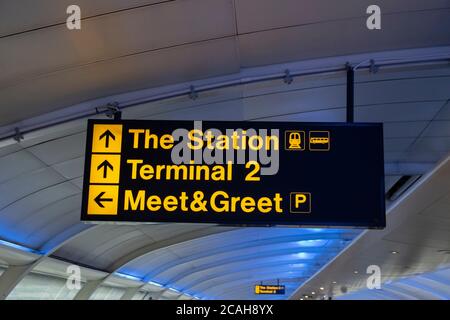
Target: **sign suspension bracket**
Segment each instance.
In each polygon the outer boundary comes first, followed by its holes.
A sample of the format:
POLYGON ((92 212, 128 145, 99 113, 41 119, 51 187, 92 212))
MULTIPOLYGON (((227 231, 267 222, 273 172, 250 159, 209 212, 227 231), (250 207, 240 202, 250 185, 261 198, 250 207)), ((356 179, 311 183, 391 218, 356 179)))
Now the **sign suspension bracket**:
POLYGON ((354 121, 354 69, 349 62, 346 65, 347 79, 347 83, 346 87, 347 91, 347 96, 346 115, 346 122, 349 123, 353 123, 354 121))
POLYGON ((119 103, 117 102, 111 102, 113 103, 109 103, 105 106, 101 107, 96 107, 96 112, 97 114, 104 113, 108 118, 112 118, 115 120, 121 120, 122 113, 119 107, 119 103))

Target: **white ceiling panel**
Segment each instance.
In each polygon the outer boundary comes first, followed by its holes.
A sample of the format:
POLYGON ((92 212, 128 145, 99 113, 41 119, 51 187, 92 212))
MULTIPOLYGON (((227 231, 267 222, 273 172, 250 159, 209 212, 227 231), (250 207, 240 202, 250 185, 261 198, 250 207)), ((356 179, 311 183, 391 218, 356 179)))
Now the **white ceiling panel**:
POLYGON ((96 62, 183 44, 235 35, 232 2, 228 0, 185 0, 104 15, 82 21, 82 30, 76 31, 68 30, 65 24, 39 30, 39 32, 32 32, 4 38, 0 42, 0 60, 14 62, 9 64, 5 64, 0 77, 0 86, 7 86, 22 78, 33 78, 39 75, 96 62), (33 52, 33 60, 29 58, 29 51, 33 52), (58 55, 49 55, 48 52, 58 52, 58 55))
POLYGON ((41 161, 27 151, 23 150, 21 151, 13 152, 0 158, 0 166, 1 170, 0 179, 0 185, 11 179, 43 167, 44 165, 41 161))
POLYGON ((384 139, 384 151, 387 152, 402 152, 407 150, 415 140, 415 138, 386 138, 388 139, 384 139))
POLYGON ((426 47, 434 44, 443 46, 450 44, 450 39, 447 32, 450 28, 449 9, 431 11, 399 13, 383 16, 383 26, 381 32, 372 32, 366 28, 366 17, 304 25, 288 28, 275 29, 268 31, 239 35, 239 43, 242 66, 247 67, 317 58, 367 52, 373 52, 405 48, 426 47))
POLYGON ((432 120, 441 107, 442 107, 443 101, 435 101, 431 102, 422 102, 400 103, 377 105, 359 106, 355 108, 355 117, 356 121, 367 122, 379 122, 402 121, 407 121, 432 120))
POLYGON ((410 150, 402 153, 386 153, 385 159, 386 161, 394 161, 417 162, 422 162, 435 163, 443 159, 449 152, 425 152, 415 151, 413 147, 410 150), (391 160, 386 160, 386 159, 393 157, 391 160))
POLYGON ((277 116, 285 114, 309 111, 314 111, 345 106, 345 86, 333 86, 331 87, 321 87, 296 91, 279 93, 271 95, 263 95, 244 99, 244 110, 246 119, 250 119, 273 116, 277 116))
MULTIPOLYGON (((45 274, 51 274, 59 276, 67 279, 67 267, 72 263, 61 261, 50 257, 44 259, 41 263, 38 264, 34 270, 37 272, 45 274)), ((81 281, 92 280, 98 280, 108 275, 106 273, 81 266, 81 281)))
POLYGON ((64 199, 79 193, 79 190, 72 184, 68 182, 64 182, 45 188, 33 193, 22 199, 13 203, 2 209, 1 214, 6 219, 2 219, 2 225, 11 228, 22 228, 22 224, 29 227, 24 227, 25 230, 39 226, 39 221, 33 221, 36 220, 45 219, 47 211, 47 207, 55 204, 64 199))
POLYGON ((168 250, 159 250, 157 254, 136 260, 131 264, 122 269, 125 270, 129 273, 136 274, 149 274, 149 280, 156 280, 152 276, 152 270, 157 268, 165 264, 178 259, 178 256, 174 254, 168 250), (153 266, 150 268, 147 266, 153 266))
POLYGON ((22 82, 14 87, 0 89, 3 103, 16 106, 17 108, 0 109, 0 125, 39 115, 66 106, 97 98, 175 82, 183 82, 235 72, 239 70, 237 50, 234 38, 224 38, 222 39, 144 53, 87 65, 77 68, 56 72, 31 80, 22 82), (44 88, 51 88, 54 96, 42 95, 44 88), (212 55, 216 59, 209 59, 212 55))
POLYGON ((423 133, 424 138, 425 137, 450 137, 450 121, 432 121, 423 133))
POLYGON ((66 161, 55 164, 51 167, 53 168, 59 173, 67 179, 73 179, 81 177, 83 175, 84 161, 84 154, 83 156, 66 161))
POLYGON ((123 255, 153 241, 150 238, 132 226, 124 226, 102 225, 97 228, 87 231, 82 238, 76 239, 69 244, 58 250, 55 255, 61 257, 74 261, 79 261, 88 265, 94 265, 99 268, 106 268, 123 255))
POLYGON ((108 233, 109 236, 107 240, 103 239, 99 239, 96 237, 97 242, 95 246, 91 244, 90 248, 86 256, 92 259, 94 259, 108 250, 115 247, 119 243, 128 241, 129 240, 138 239, 142 240, 146 237, 139 231, 132 227, 126 233, 120 226, 108 233))
POLYGON ((450 77, 437 78, 429 78, 407 79, 396 80, 377 82, 357 83, 355 86, 355 103, 359 105, 380 104, 398 102, 400 103, 405 102, 426 101, 447 100, 449 95, 450 77))
MULTIPOLYGON (((35 212, 45 208, 53 203, 70 196, 79 192, 78 188, 69 183, 63 183, 36 192, 14 203, 3 209, 0 213, 0 217, 2 221, 0 228, 0 232, 1 238, 7 239, 11 241, 19 243, 32 248, 38 248, 41 243, 34 243, 22 235, 23 221, 29 217, 35 212)), ((41 234, 42 238, 40 239, 50 240, 51 235, 41 234)))
MULTIPOLYGON (((330 0, 302 0, 301 2, 297 0, 235 0, 236 4, 238 28, 239 33, 256 32, 254 31, 298 25, 302 25, 335 20, 366 16, 366 8, 375 3, 371 0, 347 0, 341 3, 337 6, 331 6, 330 0), (254 14, 257 10, 258 14, 254 14)), ((450 7, 448 0, 435 0, 426 2, 419 0, 400 0, 394 1, 382 0, 376 2, 382 9, 384 15, 395 12, 409 11, 450 7)))
POLYGON ((0 262, 1 260, 3 265, 26 265, 31 263, 36 260, 39 256, 37 254, 29 252, 26 252, 1 245, 0 246, 0 262))
POLYGON ((20 144, 16 143, 17 144, 8 144, 10 145, 0 147, 0 158, 1 158, 9 154, 22 150, 22 146, 20 144))
POLYGON ((346 121, 346 110, 343 108, 332 108, 334 109, 315 111, 310 111, 294 113, 289 113, 284 115, 264 117, 252 118, 246 120, 271 121, 289 121, 312 122, 341 122, 346 121))
POLYGON ((54 140, 31 147, 27 149, 29 151, 48 165, 52 165, 61 162, 78 158, 84 154, 85 150, 85 137, 87 133, 83 132, 78 134, 72 135, 54 140))
POLYGON ((88 265, 95 265, 100 268, 111 271, 111 266, 126 254, 137 250, 143 246, 152 242, 147 237, 141 233, 136 232, 128 234, 119 236, 113 240, 108 241, 113 246, 106 246, 106 245, 95 248, 95 252, 92 252, 92 255, 88 256, 83 259, 88 265))
POLYGON ((220 119, 224 121, 242 121, 244 117, 243 116, 243 100, 233 100, 235 101, 214 103, 202 106, 191 107, 182 111, 177 111, 160 113, 155 115, 146 116, 145 119, 172 120, 203 120, 203 121, 220 119))
POLYGON ((443 105, 442 109, 439 113, 436 118, 436 120, 450 120, 450 100, 448 100, 445 105, 443 105))
POLYGON ((87 121, 75 121, 77 120, 68 122, 59 125, 47 127, 42 129, 38 131, 26 133, 26 139, 21 141, 20 144, 23 148, 27 148, 41 144, 47 142, 69 136, 79 134, 87 130, 87 121))
POLYGON ((169 290, 165 292, 163 296, 164 296, 164 298, 171 300, 176 300, 180 295, 181 294, 173 291, 171 291, 169 290))
POLYGON ((209 225, 198 224, 194 224, 190 223, 191 224, 181 223, 174 224, 168 223, 157 223, 153 224, 139 225, 134 226, 150 238, 155 241, 161 241, 169 239, 174 236, 178 234, 192 232, 199 230, 204 229, 209 227, 209 225))
POLYGON ((450 219, 445 219, 433 218, 429 215, 426 220, 424 217, 419 219, 415 219, 415 221, 407 222, 401 227, 403 231, 394 230, 383 238, 392 241, 420 246, 430 247, 440 249, 448 249, 450 229, 450 219), (423 230, 433 230, 425 237, 417 237, 417 233, 423 232, 423 230))
POLYGON ((450 136, 448 137, 422 137, 417 140, 411 147, 411 150, 413 150, 417 152, 426 153, 430 152, 437 153, 435 152, 441 153, 445 153, 450 151, 450 136))
MULTIPOLYGON (((68 182, 62 187, 67 189, 67 195, 58 199, 56 196, 53 202, 44 207, 38 208, 30 214, 24 217, 21 224, 25 225, 20 229, 25 238, 33 236, 37 233, 53 224, 65 226, 64 223, 69 216, 71 221, 79 221, 80 214, 79 210, 81 202, 81 194, 77 189, 73 190, 74 188, 68 182)), ((60 227, 59 229, 64 229, 60 227)))
POLYGON ((412 122, 390 122, 384 124, 384 138, 409 138, 416 137, 424 130, 428 123, 429 122, 423 121, 416 121, 412 122))
MULTIPOLYGON (((67 7, 75 3, 70 0, 39 0, 38 2, 34 0, 23 0, 19 1, 1 1, 0 8, 4 15, 0 22, 0 37, 7 35, 26 31, 44 27, 51 25, 65 23, 68 16, 66 12, 67 7), (22 19, 17 19, 18 15, 22 19)), ((132 8, 137 6, 148 5, 163 1, 159 0, 113 0, 103 1, 77 0, 76 4, 81 8, 82 18, 86 18, 111 12, 132 8)))
POLYGON ((63 178, 51 168, 43 168, 31 172, 25 175, 22 175, 12 180, 10 180, 6 183, 0 185, 0 194, 2 195, 0 198, 0 216, 2 211, 7 206, 17 201, 43 189, 53 186, 59 183, 63 182, 63 178))
POLYGON ((75 185, 81 190, 83 187, 83 177, 79 177, 81 178, 77 178, 70 181, 75 185))
POLYGON ((425 216, 428 216, 441 219, 445 219, 450 220, 450 195, 446 196, 448 197, 445 197, 440 201, 433 204, 429 207, 424 210, 421 214, 425 216))

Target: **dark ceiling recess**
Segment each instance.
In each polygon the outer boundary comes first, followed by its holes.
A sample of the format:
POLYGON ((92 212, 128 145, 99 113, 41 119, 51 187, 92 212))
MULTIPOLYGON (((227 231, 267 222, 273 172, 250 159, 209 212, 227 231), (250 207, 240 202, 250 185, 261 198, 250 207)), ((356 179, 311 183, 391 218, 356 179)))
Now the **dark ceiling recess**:
POLYGON ((418 181, 421 176, 422 175, 404 175, 387 191, 386 195, 386 199, 390 201, 393 201, 397 199, 417 181, 418 181))

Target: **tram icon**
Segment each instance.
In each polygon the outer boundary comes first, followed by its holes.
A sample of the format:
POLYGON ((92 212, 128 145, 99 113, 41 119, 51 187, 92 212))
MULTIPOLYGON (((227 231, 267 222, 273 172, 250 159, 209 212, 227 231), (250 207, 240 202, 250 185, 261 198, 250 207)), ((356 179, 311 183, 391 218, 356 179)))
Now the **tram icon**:
POLYGON ((285 132, 285 149, 289 151, 301 151, 305 150, 305 132, 303 131, 292 130, 288 130, 286 131, 285 132))

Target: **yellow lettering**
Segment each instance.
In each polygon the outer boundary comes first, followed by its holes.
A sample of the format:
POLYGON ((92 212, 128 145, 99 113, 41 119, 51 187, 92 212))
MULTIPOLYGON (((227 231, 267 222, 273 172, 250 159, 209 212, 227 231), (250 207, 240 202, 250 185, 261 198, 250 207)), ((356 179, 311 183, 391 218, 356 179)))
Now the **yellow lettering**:
POLYGON ((168 196, 164 199, 163 203, 164 209, 167 211, 171 212, 176 210, 178 205, 178 201, 176 197, 174 196, 168 196))
POLYGON ((139 147, 139 136, 140 134, 145 132, 145 130, 143 129, 129 129, 129 133, 133 134, 133 148, 136 149, 139 147))
POLYGON ((168 134, 166 134, 162 136, 160 140, 160 144, 162 149, 170 149, 173 147, 174 141, 173 136, 168 134))
POLYGON ((197 129, 194 129, 190 131, 189 130, 188 137, 190 141, 188 143, 188 148, 192 149, 193 150, 197 150, 202 149, 203 145, 203 142, 202 137, 203 133, 202 131, 197 129), (191 141, 195 143, 196 144, 192 144, 191 141))
POLYGON ((249 197, 243 197, 240 204, 242 211, 246 212, 247 213, 253 212, 255 207, 255 201, 253 198, 249 197))
POLYGON ((295 206, 297 209, 300 205, 305 203, 307 199, 306 195, 302 194, 295 194, 295 206))
POLYGON ((132 179, 136 179, 137 177, 137 165, 143 163, 143 160, 133 159, 129 159, 128 158, 127 163, 132 165, 132 172, 131 177, 132 179))
POLYGON ((268 213, 271 211, 272 207, 272 202, 270 198, 266 197, 263 197, 259 199, 257 206, 258 210, 263 213, 268 213))
POLYGON ((149 196, 147 200, 147 206, 148 210, 153 211, 158 211, 161 207, 161 201, 160 197, 159 197, 155 195, 151 195, 153 196, 149 196))
POLYGON ((130 206, 132 211, 138 210, 139 206, 139 210, 143 211, 145 207, 145 191, 143 190, 138 191, 137 196, 138 197, 134 198, 131 190, 125 190, 124 201, 124 210, 129 210, 130 206))
POLYGON ((282 213, 283 211, 281 207, 282 198, 279 193, 276 193, 274 198, 273 199, 274 203, 275 201, 275 211, 278 213, 282 213))
POLYGON ((210 204, 213 211, 218 212, 224 212, 229 210, 228 202, 225 200, 219 200, 219 205, 220 203, 221 207, 217 206, 216 199, 216 198, 221 197, 224 199, 228 199, 229 197, 227 193, 223 191, 217 191, 213 193, 210 199, 210 204))

